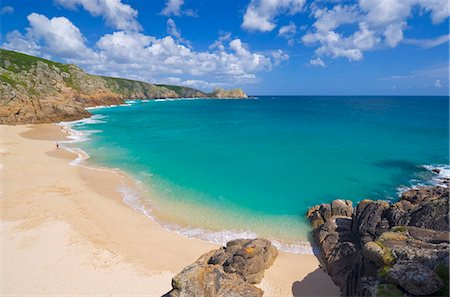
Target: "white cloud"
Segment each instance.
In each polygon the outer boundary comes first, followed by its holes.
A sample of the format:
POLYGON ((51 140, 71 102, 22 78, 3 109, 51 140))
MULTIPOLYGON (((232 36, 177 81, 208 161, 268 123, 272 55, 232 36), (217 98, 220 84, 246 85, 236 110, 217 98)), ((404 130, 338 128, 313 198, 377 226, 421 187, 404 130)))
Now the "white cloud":
POLYGON ((389 46, 390 47, 396 47, 403 39, 404 38, 403 31, 406 26, 406 22, 399 22, 397 23, 389 24, 383 32, 385 44, 389 46))
MULTIPOLYGON (((318 0, 311 5, 312 14, 316 19, 312 27, 301 39, 304 44, 318 47, 315 52, 316 56, 345 57, 352 61, 357 61, 363 58, 364 52, 389 47, 395 47, 404 40, 404 31, 407 26, 407 22, 413 11, 429 12, 434 23, 441 22, 449 16, 448 2, 443 0, 358 0, 358 4, 350 5, 343 5, 338 2, 331 8, 321 7, 318 0), (348 28, 342 29, 344 24, 358 24, 358 29, 351 32, 348 28)), ((406 40, 407 43, 420 45, 424 47, 433 47, 448 41, 447 35, 431 40, 406 40)))
POLYGON ((180 16, 181 14, 181 7, 184 3, 184 0, 167 0, 165 8, 161 11, 161 14, 169 16, 169 15, 173 15, 180 16))
POLYGON ((442 44, 448 43, 450 39, 450 34, 446 34, 446 35, 439 36, 435 38, 425 39, 405 39, 404 43, 409 44, 416 45, 427 49, 430 48, 438 46, 442 44))
POLYGON ((210 51, 211 50, 213 50, 217 49, 222 51, 225 50, 224 43, 225 42, 231 40, 231 33, 229 32, 223 32, 219 37, 214 43, 209 46, 210 51))
POLYGON ((182 84, 189 86, 213 86, 211 81, 220 81, 224 84, 238 84, 251 83, 257 81, 257 72, 270 71, 289 56, 281 50, 277 50, 262 52, 255 52, 239 38, 231 38, 231 33, 224 34, 205 51, 196 51, 182 37, 173 20, 168 20, 169 31, 171 35, 161 38, 150 36, 134 31, 118 31, 102 36, 96 43, 94 48, 90 48, 86 45, 84 37, 78 28, 65 17, 56 17, 49 19, 45 16, 34 13, 27 16, 30 24, 25 35, 15 31, 8 33, 2 47, 44 57, 50 59, 55 59, 80 65, 90 73, 130 78, 148 81, 157 81, 166 77, 182 77, 182 84))
POLYGON ((275 19, 278 15, 287 13, 288 14, 293 15, 301 11, 305 3, 305 0, 251 0, 247 8, 243 19, 242 28, 252 31, 258 31, 265 32, 272 31, 276 26, 275 19))
POLYGON ((46 54, 68 59, 74 61, 79 58, 85 58, 92 59, 96 54, 85 45, 85 39, 77 27, 70 22, 66 17, 56 17, 49 19, 45 16, 35 13, 31 13, 27 18, 31 27, 26 29, 27 33, 24 35, 17 31, 7 34, 7 43, 3 45, 5 48, 22 51, 31 54, 35 54, 39 52, 45 52, 46 54))
POLYGON ((80 6, 94 16, 102 16, 108 25, 120 30, 127 30, 138 31, 143 29, 137 20, 138 12, 129 5, 124 3, 120 0, 55 0, 56 3, 66 8, 75 9, 80 6))
POLYGON ((437 88, 441 88, 442 86, 442 84, 440 80, 436 80, 434 86, 437 88))
POLYGON ((188 76, 206 77, 210 79, 219 78, 224 82, 235 83, 240 81, 249 82, 256 80, 256 73, 263 71, 268 71, 288 57, 284 52, 275 51, 265 54, 253 52, 239 38, 229 41, 225 39, 212 51, 196 51, 169 36, 159 39, 136 33, 115 32, 102 37, 97 44, 98 49, 107 62, 101 67, 120 69, 124 69, 123 76, 132 71, 143 79, 147 79, 163 74, 172 74, 188 76))
POLYGON ((297 30, 297 26, 292 22, 290 22, 289 25, 284 26, 279 29, 279 31, 278 35, 281 36, 291 36, 296 34, 297 30))
POLYGON ((180 39, 181 37, 181 33, 178 29, 173 19, 169 18, 167 21, 167 33, 172 36, 176 38, 176 39, 180 39))
POLYGON ((6 34, 6 42, 1 45, 6 49, 14 50, 17 51, 31 55, 38 55, 42 52, 40 52, 41 47, 33 40, 23 35, 22 35, 19 31, 15 30, 6 34))
POLYGON ((217 88, 222 88, 231 87, 232 85, 228 83, 214 82, 208 82, 204 80, 196 80, 190 79, 184 80, 178 77, 167 77, 162 79, 157 83, 159 83, 177 85, 179 85, 194 88, 199 90, 210 91, 211 91, 217 88))
POLYGON ((285 38, 288 41, 288 45, 292 46, 294 45, 296 41, 297 31, 297 27, 295 23, 291 22, 288 23, 290 24, 281 27, 278 32, 278 36, 285 38))
POLYGON ((162 15, 169 16, 173 15, 178 16, 184 15, 193 17, 197 17, 197 12, 191 9, 183 10, 181 8, 184 4, 184 0, 167 0, 164 8, 161 12, 162 15))
POLYGON ((0 15, 3 14, 12 14, 16 11, 15 10, 13 7, 9 6, 6 6, 2 7, 0 11, 0 15))
POLYGON ((318 57, 319 58, 311 59, 309 64, 312 66, 315 66, 326 67, 326 66, 322 59, 318 57))

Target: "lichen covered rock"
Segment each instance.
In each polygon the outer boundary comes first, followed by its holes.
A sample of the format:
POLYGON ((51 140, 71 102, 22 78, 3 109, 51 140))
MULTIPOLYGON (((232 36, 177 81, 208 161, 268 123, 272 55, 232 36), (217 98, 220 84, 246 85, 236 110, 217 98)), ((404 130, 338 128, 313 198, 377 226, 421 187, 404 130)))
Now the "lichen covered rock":
POLYGON ((259 283, 263 278, 265 269, 269 268, 273 263, 278 254, 277 250, 268 240, 262 239, 239 239, 228 242, 226 246, 214 251, 209 252, 202 256, 195 262, 187 267, 180 273, 173 278, 172 283, 173 289, 164 296, 170 297, 186 297, 190 296, 207 297, 221 297, 232 296, 259 297, 263 295, 263 291, 252 285, 259 283))

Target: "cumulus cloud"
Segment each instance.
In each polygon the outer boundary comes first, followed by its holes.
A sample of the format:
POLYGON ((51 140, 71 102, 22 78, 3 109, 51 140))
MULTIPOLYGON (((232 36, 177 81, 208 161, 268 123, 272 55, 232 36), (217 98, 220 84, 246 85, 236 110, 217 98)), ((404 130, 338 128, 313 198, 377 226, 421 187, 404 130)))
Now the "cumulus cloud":
POLYGON ((448 41, 448 36, 442 36, 433 40, 404 40, 404 31, 407 26, 407 22, 416 7, 420 11, 430 13, 433 23, 441 22, 449 16, 449 10, 447 1, 435 0, 359 0, 354 5, 337 3, 330 8, 326 6, 321 7, 319 1, 314 2, 311 6, 312 15, 315 19, 313 26, 301 39, 305 45, 318 46, 314 53, 319 57, 328 56, 333 58, 344 57, 352 61, 357 61, 363 58, 364 52, 387 47, 395 47, 402 42, 420 45, 424 47, 433 47, 448 41), (340 29, 346 24, 356 24, 358 29, 344 35, 344 30, 340 29))
POLYGON ((97 43, 97 48, 106 61, 102 67, 121 69, 128 72, 132 70, 134 74, 139 75, 148 80, 148 76, 156 76, 160 74, 170 74, 194 76, 206 76, 219 78, 225 82, 235 83, 239 81, 250 82, 256 79, 256 73, 262 71, 269 71, 286 57, 284 53, 274 52, 266 54, 256 53, 249 50, 248 46, 239 39, 228 41, 224 40, 221 45, 217 46, 214 51, 196 51, 176 40, 171 35, 160 39, 138 33, 116 32, 103 36, 97 43))
POLYGON ((24 35, 17 31, 7 34, 7 43, 3 45, 6 48, 20 51, 35 55, 39 52, 44 52, 49 55, 53 55, 63 58, 74 60, 80 58, 85 58, 92 59, 96 54, 85 45, 85 39, 77 27, 65 17, 56 17, 49 19, 44 15, 33 13, 27 16, 30 26, 26 29, 27 33, 24 35))
POLYGON ((15 30, 14 31, 7 33, 5 39, 7 40, 2 45, 3 48, 17 51, 31 55, 41 55, 41 50, 40 52, 41 47, 35 41, 28 37, 23 35, 19 31, 15 30))
POLYGON ((232 85, 228 83, 218 82, 210 82, 203 80, 198 80, 190 79, 184 80, 178 77, 165 77, 167 78, 162 78, 159 82, 159 83, 168 84, 179 85, 193 88, 201 90, 210 91, 217 88, 226 88, 232 86, 232 85))
POLYGON ((162 15, 169 16, 173 15, 176 16, 186 15, 187 16, 195 17, 197 16, 197 12, 191 9, 182 10, 181 8, 184 4, 184 0, 167 0, 164 8, 161 12, 162 15))
POLYGON ((138 12, 129 5, 124 3, 120 0, 55 0, 56 3, 66 8, 75 9, 80 6, 94 16, 102 16, 108 25, 120 30, 129 30, 138 31, 143 29, 137 20, 138 12))
POLYGON ((247 7, 243 20, 242 28, 252 31, 258 31, 265 32, 272 31, 276 26, 275 18, 281 14, 288 14, 293 15, 301 11, 305 4, 305 0, 252 0, 247 7))
POLYGON ((15 11, 13 7, 9 6, 5 6, 3 7, 2 7, 0 11, 0 15, 3 14, 13 14, 15 11))
POLYGON ((25 34, 15 31, 8 33, 3 47, 51 59, 56 58, 64 62, 77 63, 89 72, 96 74, 125 77, 149 81, 157 81, 166 77, 183 77, 182 84, 188 86, 212 87, 221 85, 210 81, 221 81, 223 85, 250 83, 257 81, 257 73, 271 70, 290 56, 280 50, 261 52, 252 51, 248 45, 238 38, 232 38, 230 33, 223 34, 210 46, 209 50, 201 51, 194 50, 182 37, 173 20, 169 19, 168 24, 169 35, 162 38, 158 38, 134 31, 123 30, 104 35, 98 40, 93 48, 88 47, 80 30, 65 17, 56 17, 49 19, 42 15, 33 13, 28 16, 29 26, 25 34))

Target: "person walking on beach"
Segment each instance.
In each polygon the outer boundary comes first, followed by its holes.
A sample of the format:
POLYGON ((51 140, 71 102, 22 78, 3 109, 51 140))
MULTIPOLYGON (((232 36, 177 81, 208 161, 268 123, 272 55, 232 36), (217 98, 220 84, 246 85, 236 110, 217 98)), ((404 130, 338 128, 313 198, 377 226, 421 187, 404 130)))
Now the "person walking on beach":
POLYGON ((59 147, 59 143, 56 143, 57 150, 59 147))

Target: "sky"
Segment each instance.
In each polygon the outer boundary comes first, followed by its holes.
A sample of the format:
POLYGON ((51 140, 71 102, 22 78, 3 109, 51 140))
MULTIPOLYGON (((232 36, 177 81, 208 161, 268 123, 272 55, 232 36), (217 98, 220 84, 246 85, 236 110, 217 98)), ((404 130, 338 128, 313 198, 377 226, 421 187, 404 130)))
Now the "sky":
POLYGON ((0 14, 1 26, 0 47, 66 63, 75 63, 89 73, 134 79, 155 83, 182 85, 209 91, 216 88, 241 88, 251 95, 449 95, 449 2, 445 0, 50 0, 1 0, 0 14))

